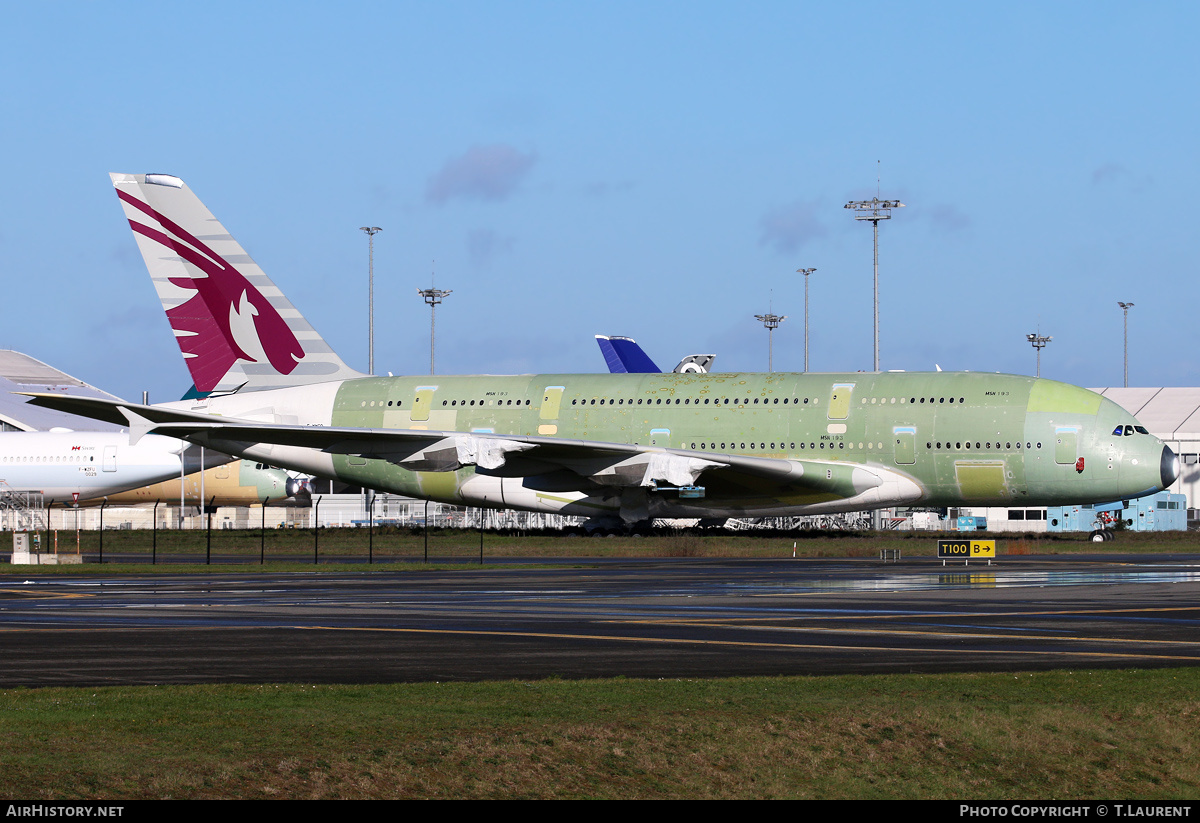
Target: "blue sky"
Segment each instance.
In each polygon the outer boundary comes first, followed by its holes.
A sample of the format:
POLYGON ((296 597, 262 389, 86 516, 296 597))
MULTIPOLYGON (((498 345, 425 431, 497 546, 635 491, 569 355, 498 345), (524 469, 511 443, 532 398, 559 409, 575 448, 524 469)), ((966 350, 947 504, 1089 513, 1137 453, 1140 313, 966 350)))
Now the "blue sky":
POLYGON ((1036 358, 1024 335, 1038 328, 1055 338, 1043 355, 1043 375, 1087 386, 1121 384, 1121 300, 1136 303, 1130 314, 1130 382, 1134 385, 1200 385, 1194 301, 1196 221, 1186 205, 1198 185, 1196 3, 474 3, 83 3, 6 4, 0 99, 9 187, 0 200, 0 257, 5 283, 0 346, 24 351, 117 394, 175 400, 190 383, 108 180, 107 172, 168 172, 184 179, 351 366, 367 365, 367 239, 358 226, 383 226, 376 240, 376 371, 427 372, 429 312, 415 292, 431 282, 454 292, 438 312, 439 373, 601 371, 595 333, 632 335, 666 369, 688 352, 715 352, 720 370, 765 370, 768 334, 752 317, 769 309, 790 317, 775 334, 776 370, 803 366, 803 284, 795 269, 812 266, 811 367, 822 372, 871 368, 871 230, 842 208, 846 201, 881 194, 908 204, 880 228, 882 367, 1033 372, 1036 358))

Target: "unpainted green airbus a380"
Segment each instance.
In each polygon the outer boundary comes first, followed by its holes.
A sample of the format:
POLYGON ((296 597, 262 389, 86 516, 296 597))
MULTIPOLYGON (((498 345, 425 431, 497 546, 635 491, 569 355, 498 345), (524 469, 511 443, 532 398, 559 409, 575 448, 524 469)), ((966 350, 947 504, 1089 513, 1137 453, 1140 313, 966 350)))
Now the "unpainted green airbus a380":
POLYGON ((201 398, 154 406, 42 395, 40 404, 129 425, 133 440, 147 433, 167 434, 235 455, 379 490, 451 503, 641 521, 656 517, 739 517, 842 512, 896 506, 1026 506, 1107 502, 1150 494, 1171 485, 1178 473, 1177 456, 1118 405, 1088 390, 1049 380, 989 373, 709 374, 582 374, 491 376, 367 377, 347 367, 180 179, 171 176, 113 174, 114 184, 201 398))

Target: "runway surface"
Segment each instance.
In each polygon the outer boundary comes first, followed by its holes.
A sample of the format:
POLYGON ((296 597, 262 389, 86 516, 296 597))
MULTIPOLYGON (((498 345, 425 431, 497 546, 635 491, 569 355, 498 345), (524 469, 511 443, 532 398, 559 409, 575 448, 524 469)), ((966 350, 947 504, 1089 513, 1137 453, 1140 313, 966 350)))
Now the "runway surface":
POLYGON ((872 560, 564 560, 551 567, 425 571, 418 566, 351 573, 214 573, 199 575, 40 576, 21 571, 0 576, 0 686, 263 682, 367 682, 604 677, 686 677, 912 671, 1024 670, 1075 667, 1140 667, 1200 665, 1200 558, 1189 556, 1003 558, 996 566, 946 567, 929 558, 885 564, 872 560))

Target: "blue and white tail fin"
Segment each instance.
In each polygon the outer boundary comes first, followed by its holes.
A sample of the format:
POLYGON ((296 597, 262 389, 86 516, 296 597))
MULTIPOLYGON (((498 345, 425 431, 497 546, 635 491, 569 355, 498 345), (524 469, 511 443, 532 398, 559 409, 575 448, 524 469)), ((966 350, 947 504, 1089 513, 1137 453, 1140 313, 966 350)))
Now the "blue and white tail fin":
POLYGON ((348 367, 335 353, 180 178, 161 174, 132 175, 115 173, 110 176, 198 392, 268 389, 361 377, 360 373, 348 367))
POLYGON ((632 338, 617 336, 596 335, 596 339, 604 357, 610 373, 662 373, 657 366, 632 338))
MULTIPOLYGON (((632 338, 617 336, 596 335, 596 339, 604 357, 610 373, 662 373, 659 368, 632 338)), ((710 370, 716 355, 706 354, 687 355, 673 370, 674 373, 706 373, 710 370)))

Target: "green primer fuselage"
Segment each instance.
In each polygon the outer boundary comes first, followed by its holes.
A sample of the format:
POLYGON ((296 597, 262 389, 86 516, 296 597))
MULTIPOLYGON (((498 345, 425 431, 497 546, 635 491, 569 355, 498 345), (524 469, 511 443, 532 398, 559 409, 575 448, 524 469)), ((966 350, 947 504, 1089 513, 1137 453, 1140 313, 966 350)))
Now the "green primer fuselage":
MULTIPOLYGON (((919 499, 898 501, 922 505, 1041 505, 1110 501, 1158 491, 1163 444, 1148 434, 1113 436, 1116 427, 1137 425, 1132 416, 1111 401, 1084 389, 1053 381, 1003 374, 934 372, 928 373, 766 374, 594 374, 372 378, 344 381, 337 391, 328 426, 531 435, 606 443, 634 444, 717 460, 725 453, 829 465, 830 487, 723 480, 719 471, 703 474, 704 500, 660 506, 655 514, 685 516, 846 510, 856 488, 848 473, 841 489, 833 473, 864 467, 911 481, 920 491, 919 499)), ((413 472, 379 457, 334 455, 336 476, 372 488, 449 502, 586 513, 618 510, 616 494, 579 481, 575 495, 559 481, 518 478, 532 496, 500 498, 474 491, 485 472, 468 466, 453 472, 413 472)))

